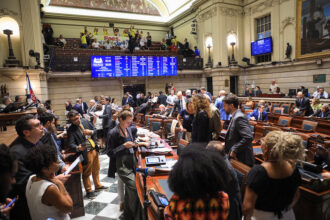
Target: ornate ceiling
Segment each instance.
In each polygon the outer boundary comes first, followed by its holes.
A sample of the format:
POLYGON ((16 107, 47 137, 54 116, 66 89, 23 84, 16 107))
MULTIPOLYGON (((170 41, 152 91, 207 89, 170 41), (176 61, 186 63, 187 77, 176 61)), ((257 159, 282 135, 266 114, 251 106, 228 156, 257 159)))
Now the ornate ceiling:
POLYGON ((127 12, 131 13, 151 15, 160 16, 160 14, 158 10, 155 6, 155 5, 150 2, 146 0, 51 0, 49 5, 52 6, 59 6, 79 8, 92 9, 93 9, 122 12, 127 12))
POLYGON ((146 21, 157 22, 167 22, 189 9, 192 4, 195 0, 40 0, 44 5, 44 11, 49 14, 57 14, 78 16, 80 15, 85 16, 104 17, 109 18, 126 19, 146 21))

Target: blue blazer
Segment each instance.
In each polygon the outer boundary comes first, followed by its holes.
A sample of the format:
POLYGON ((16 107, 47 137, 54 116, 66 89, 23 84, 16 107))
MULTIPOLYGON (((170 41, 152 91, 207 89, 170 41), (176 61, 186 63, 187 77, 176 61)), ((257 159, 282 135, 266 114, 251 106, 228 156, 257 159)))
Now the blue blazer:
MULTIPOLYGON (((253 117, 258 121, 260 121, 259 117, 258 119, 259 115, 258 109, 255 109, 248 117, 249 120, 252 116, 253 117)), ((268 122, 266 121, 268 121, 268 117, 266 112, 264 112, 266 111, 262 112, 262 121, 268 122)))

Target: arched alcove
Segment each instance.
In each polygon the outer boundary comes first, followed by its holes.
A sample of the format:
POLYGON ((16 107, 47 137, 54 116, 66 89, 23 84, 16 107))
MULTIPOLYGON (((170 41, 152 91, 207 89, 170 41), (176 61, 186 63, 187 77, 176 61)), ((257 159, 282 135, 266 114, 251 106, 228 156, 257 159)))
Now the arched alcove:
POLYGON ((9 54, 8 41, 7 35, 3 33, 3 30, 9 29, 14 33, 10 36, 11 38, 12 46, 14 54, 16 58, 16 59, 20 61, 20 65, 22 63, 21 54, 21 53, 20 30, 19 25, 16 20, 8 16, 2 16, 4 17, 0 17, 0 68, 1 66, 2 68, 5 63, 6 58, 7 59, 9 54))

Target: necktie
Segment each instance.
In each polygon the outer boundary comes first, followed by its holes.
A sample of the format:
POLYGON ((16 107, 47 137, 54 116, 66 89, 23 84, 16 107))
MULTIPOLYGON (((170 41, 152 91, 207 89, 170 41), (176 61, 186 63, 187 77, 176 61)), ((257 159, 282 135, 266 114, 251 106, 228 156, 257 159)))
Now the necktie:
POLYGON ((324 118, 324 112, 321 113, 321 118, 324 118))
POLYGON ((261 121, 262 121, 262 113, 260 111, 259 114, 258 120, 261 121))
MULTIPOLYGON (((95 149, 95 143, 90 136, 89 138, 86 139, 90 142, 90 143, 93 149, 94 147, 95 149)), ((84 128, 82 124, 80 124, 80 126, 82 133, 83 133, 85 129, 84 128)))

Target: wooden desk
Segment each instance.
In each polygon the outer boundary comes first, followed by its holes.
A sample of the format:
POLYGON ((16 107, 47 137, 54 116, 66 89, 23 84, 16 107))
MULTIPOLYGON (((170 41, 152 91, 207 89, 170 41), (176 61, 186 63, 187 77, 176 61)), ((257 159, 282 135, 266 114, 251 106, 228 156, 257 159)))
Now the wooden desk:
MULTIPOLYGON (((159 218, 162 214, 163 213, 159 212, 158 208, 153 201, 153 200, 149 194, 150 189, 156 190, 155 191, 166 195, 166 194, 160 185, 158 181, 159 180, 164 180, 168 179, 168 173, 164 173, 160 174, 159 175, 157 171, 157 175, 152 176, 148 176, 146 180, 147 189, 148 197, 151 202, 151 206, 148 209, 148 215, 150 220, 154 220, 159 219, 159 218)), ((136 175, 136 183, 138 195, 140 199, 140 201, 143 207, 144 196, 143 198, 143 195, 144 190, 143 179, 142 174, 138 173, 136 175)), ((145 159, 139 152, 138 155, 138 168, 142 168, 146 167, 145 164, 145 159)), ((172 155, 170 156, 166 156, 166 160, 171 158, 176 160, 178 159, 178 155, 172 150, 172 155)), ((166 142, 165 144, 166 147, 171 148, 166 142)), ((167 199, 170 200, 170 198, 167 199)))
POLYGON ((71 219, 72 218, 78 217, 86 215, 85 214, 84 206, 82 189, 81 179, 82 167, 81 162, 71 173, 70 177, 65 184, 66 189, 70 195, 72 199, 73 203, 73 210, 70 215, 71 219))
POLYGON ((20 118, 22 116, 27 114, 31 114, 35 115, 37 113, 37 109, 35 108, 33 109, 22 112, 3 113, 0 113, 0 133, 2 128, 6 127, 8 121, 12 121, 14 122, 20 118))
POLYGON ((280 98, 285 96, 285 94, 261 94, 257 97, 275 98, 280 98))
POLYGON ((321 193, 317 193, 302 186, 300 186, 300 196, 298 201, 294 207, 293 210, 294 208, 295 215, 297 220, 311 220, 315 219, 320 220, 327 220, 327 209, 330 209, 330 190, 325 191, 321 193))
MULTIPOLYGON (((287 116, 292 118, 291 125, 291 127, 296 128, 301 128, 302 124, 304 120, 313 121, 319 122, 316 128, 316 132, 318 133, 330 135, 330 121, 328 120, 317 118, 313 117, 313 118, 297 116, 287 116)), ((277 123, 280 116, 281 116, 280 114, 276 114, 268 113, 268 116, 269 122, 277 124, 275 123, 277 123)))

